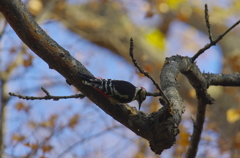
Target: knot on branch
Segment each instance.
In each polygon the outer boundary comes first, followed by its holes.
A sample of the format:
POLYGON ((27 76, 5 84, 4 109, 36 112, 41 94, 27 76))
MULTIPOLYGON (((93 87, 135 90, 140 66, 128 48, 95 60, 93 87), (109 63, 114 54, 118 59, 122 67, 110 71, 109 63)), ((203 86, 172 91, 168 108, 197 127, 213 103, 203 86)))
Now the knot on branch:
POLYGON ((168 149, 176 142, 176 137, 179 132, 178 128, 178 124, 176 124, 176 119, 169 110, 169 107, 165 106, 162 108, 157 112, 150 114, 148 119, 151 131, 152 131, 152 136, 150 140, 149 141, 151 150, 157 154, 161 154, 163 150, 168 149))

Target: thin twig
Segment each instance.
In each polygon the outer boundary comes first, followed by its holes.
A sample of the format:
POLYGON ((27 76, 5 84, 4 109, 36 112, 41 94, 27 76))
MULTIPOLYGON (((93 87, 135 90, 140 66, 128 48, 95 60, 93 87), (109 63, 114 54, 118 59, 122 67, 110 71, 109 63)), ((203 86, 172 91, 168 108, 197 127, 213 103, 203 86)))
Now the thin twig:
POLYGON ((91 138, 95 138, 107 133, 108 132, 110 132, 108 131, 113 129, 120 128, 123 126, 112 126, 114 127, 109 127, 104 130, 99 132, 99 133, 94 134, 86 138, 80 139, 82 140, 77 141, 71 145, 66 148, 66 149, 61 152, 63 153, 59 153, 61 154, 57 156, 57 158, 61 158, 62 157, 71 150, 74 149, 74 148, 87 140, 90 140, 91 138))
POLYGON ((147 95, 148 96, 152 96, 156 97, 157 96, 161 96, 161 93, 155 93, 147 92, 146 96, 147 95))
POLYGON ((44 91, 42 92, 45 92, 47 96, 50 96, 50 94, 47 90, 42 87, 40 88, 44 91))
POLYGON ((220 36, 219 35, 217 39, 213 41, 206 45, 201 49, 191 58, 192 62, 193 63, 198 57, 199 56, 205 52, 205 51, 211 47, 211 46, 216 45, 216 43, 222 39, 227 33, 240 23, 240 20, 238 21, 227 30, 222 34, 220 36))
POLYGON ((206 3, 205 6, 205 19, 206 25, 208 29, 208 31, 210 43, 213 42, 212 37, 211 29, 211 25, 209 21, 208 7, 206 3))
POLYGON ((21 99, 32 100, 43 100, 41 99, 49 100, 54 99, 52 100, 56 101, 60 99, 76 98, 80 98, 81 99, 85 97, 83 94, 79 94, 68 96, 54 96, 50 95, 50 94, 47 90, 42 87, 41 88, 44 92, 45 94, 46 92, 46 96, 42 97, 26 96, 21 95, 14 93, 9 92, 10 97, 11 96, 15 96, 21 99))
POLYGON ((134 47, 133 40, 134 39, 130 38, 130 55, 132 59, 132 61, 136 67, 137 67, 140 72, 141 73, 143 74, 150 79, 159 91, 161 95, 162 97, 163 95, 163 98, 167 101, 168 105, 170 105, 170 101, 169 100, 163 92, 159 85, 158 85, 150 75, 139 66, 136 60, 133 55, 133 51, 134 47))

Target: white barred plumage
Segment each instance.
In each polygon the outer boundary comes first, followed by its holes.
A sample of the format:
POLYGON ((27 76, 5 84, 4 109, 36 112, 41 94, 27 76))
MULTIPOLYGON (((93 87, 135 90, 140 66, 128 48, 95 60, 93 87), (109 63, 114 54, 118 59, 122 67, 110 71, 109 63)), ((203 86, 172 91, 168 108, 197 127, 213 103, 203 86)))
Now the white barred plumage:
POLYGON ((143 101, 145 100, 147 91, 142 87, 136 87, 132 84, 129 82, 121 80, 103 79, 99 79, 92 76, 81 73, 79 73, 80 78, 81 76, 82 82, 86 85, 91 86, 95 88, 102 94, 109 99, 109 100, 112 104, 123 103, 128 103, 134 100, 137 100, 139 104, 139 111, 143 101))

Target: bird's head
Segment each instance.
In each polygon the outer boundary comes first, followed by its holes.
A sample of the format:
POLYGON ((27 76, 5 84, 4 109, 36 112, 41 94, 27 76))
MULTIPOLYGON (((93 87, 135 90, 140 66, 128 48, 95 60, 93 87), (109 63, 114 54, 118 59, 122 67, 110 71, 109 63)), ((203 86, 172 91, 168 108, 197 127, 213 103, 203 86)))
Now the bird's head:
POLYGON ((139 104, 139 111, 142 103, 146 98, 146 96, 147 92, 146 89, 142 87, 139 87, 138 86, 136 95, 135 100, 137 100, 139 104))

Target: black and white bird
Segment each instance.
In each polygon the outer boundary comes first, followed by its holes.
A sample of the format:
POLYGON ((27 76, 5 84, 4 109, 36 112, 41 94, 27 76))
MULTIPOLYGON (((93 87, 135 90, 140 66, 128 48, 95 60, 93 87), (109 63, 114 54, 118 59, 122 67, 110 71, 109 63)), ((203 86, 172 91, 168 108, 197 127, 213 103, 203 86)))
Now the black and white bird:
POLYGON ((80 78, 81 76, 82 81, 85 85, 94 87, 96 89, 104 96, 109 99, 109 100, 112 104, 123 103, 128 103, 134 100, 137 100, 139 104, 139 111, 142 103, 146 98, 147 91, 142 87, 136 87, 132 84, 129 82, 121 80, 103 79, 99 79, 92 76, 81 73, 79 73, 80 78))

